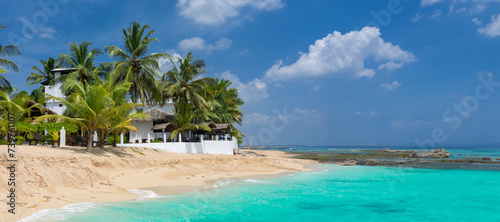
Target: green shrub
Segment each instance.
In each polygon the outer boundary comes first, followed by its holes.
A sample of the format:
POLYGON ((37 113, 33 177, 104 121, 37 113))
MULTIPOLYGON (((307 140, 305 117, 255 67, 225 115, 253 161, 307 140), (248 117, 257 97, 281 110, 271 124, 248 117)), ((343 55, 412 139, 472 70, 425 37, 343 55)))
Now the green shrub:
POLYGON ((17 136, 15 137, 16 141, 16 145, 21 145, 27 140, 22 136, 17 136))
POLYGON ((41 138, 44 140, 53 140, 52 136, 50 135, 41 135, 41 138))
POLYGON ((0 145, 6 145, 7 144, 7 140, 3 139, 0 139, 0 145))
MULTIPOLYGON (((113 135, 110 135, 106 140, 108 144, 113 144, 114 140, 114 139, 113 135)), ((117 144, 120 143, 120 135, 117 135, 116 138, 117 140, 117 144)), ((128 143, 128 139, 125 135, 124 138, 124 143, 128 143)))

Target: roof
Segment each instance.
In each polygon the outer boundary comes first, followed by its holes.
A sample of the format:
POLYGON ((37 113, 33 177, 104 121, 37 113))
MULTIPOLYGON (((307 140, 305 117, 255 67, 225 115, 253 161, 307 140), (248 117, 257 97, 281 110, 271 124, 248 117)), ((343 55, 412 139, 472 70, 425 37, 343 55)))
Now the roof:
POLYGON ((50 71, 53 72, 57 72, 70 71, 74 71, 77 69, 75 68, 56 68, 50 71))
POLYGON ((142 113, 149 115, 150 116, 152 116, 148 118, 144 121, 148 121, 159 120, 165 119, 170 116, 172 116, 174 115, 169 113, 165 111, 164 111, 154 108, 152 108, 142 113))
POLYGON ((231 128, 230 124, 226 124, 227 123, 223 124, 216 124, 215 123, 216 127, 212 129, 214 130, 229 130, 231 128))
POLYGON ((171 131, 177 129, 177 126, 175 124, 171 123, 165 123, 161 124, 155 125, 150 129, 153 130, 160 130, 171 131))
MULTIPOLYGON (((42 111, 39 109, 32 109, 31 112, 31 117, 41 116, 42 115, 42 111)), ((41 106, 44 111, 45 114, 49 114, 58 115, 57 113, 47 108, 42 105, 39 104, 39 106, 41 106)), ((28 100, 27 103, 28 107, 31 107, 35 105, 36 103, 33 101, 28 100)))

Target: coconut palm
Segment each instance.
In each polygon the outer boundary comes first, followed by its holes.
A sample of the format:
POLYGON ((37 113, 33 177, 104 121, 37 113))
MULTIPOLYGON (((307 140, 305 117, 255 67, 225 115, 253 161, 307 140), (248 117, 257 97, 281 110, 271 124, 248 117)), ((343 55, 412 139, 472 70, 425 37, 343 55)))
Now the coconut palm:
POLYGON ((241 125, 243 118, 243 113, 240 109, 243 104, 244 106, 244 101, 238 97, 238 92, 236 88, 230 88, 232 83, 228 80, 220 79, 215 79, 213 84, 205 84, 205 98, 208 102, 211 108, 211 112, 212 112, 219 118, 213 121, 217 123, 229 123, 232 127, 235 122, 241 125))
POLYGON ((69 44, 70 48, 69 50, 69 54, 61 54, 58 59, 61 61, 63 66, 67 66, 75 68, 76 70, 67 75, 61 75, 57 81, 66 81, 69 79, 75 79, 83 83, 82 85, 85 87, 89 84, 91 84, 96 81, 95 68, 96 68, 95 61, 96 56, 103 54, 101 50, 97 48, 91 49, 92 42, 86 41, 85 40, 78 44, 73 42, 69 44))
MULTIPOLYGON (((3 46, 0 45, 0 74, 4 74, 9 72, 8 71, 7 69, 11 69, 15 71, 16 72, 18 72, 18 66, 13 62, 9 60, 3 58, 1 57, 12 56, 16 56, 21 54, 20 50, 17 46, 13 45, 3 46)), ((0 90, 3 90, 12 91, 12 86, 8 80, 2 75, 0 75, 0 90)), ((6 26, 0 24, 0 30, 6 28, 6 26)))
POLYGON ((134 118, 140 119, 147 118, 146 114, 131 112, 140 105, 136 103, 127 103, 126 95, 131 84, 126 82, 117 84, 109 78, 102 82, 94 73, 95 82, 93 85, 86 83, 85 84, 75 79, 69 79, 65 85, 65 90, 72 88, 71 92, 66 99, 55 97, 52 98, 61 102, 70 110, 74 116, 70 117, 58 115, 46 115, 37 118, 37 121, 50 121, 55 120, 71 122, 80 126, 83 131, 87 133, 88 143, 86 151, 90 151, 92 144, 92 138, 95 131, 100 133, 101 139, 117 130, 137 130, 131 123, 134 118))
POLYGON ((160 91, 159 89, 160 85, 158 79, 160 76, 160 72, 159 60, 171 57, 164 53, 148 54, 150 44, 154 41, 159 41, 151 36, 155 33, 155 29, 146 30, 152 28, 148 25, 141 26, 138 22, 132 22, 128 29, 123 29, 124 39, 124 48, 122 49, 116 46, 107 46, 106 49, 110 57, 117 61, 107 63, 106 65, 114 68, 113 74, 117 82, 127 81, 132 83, 129 93, 133 102, 141 101, 143 105, 146 103, 150 104, 155 103, 159 100, 160 91))
POLYGON ((212 118, 217 119, 217 117, 207 110, 203 109, 194 109, 193 105, 189 103, 176 103, 176 107, 172 121, 177 127, 170 135, 170 138, 173 139, 176 135, 180 133, 182 135, 187 132, 193 130, 198 130, 211 131, 211 128, 207 125, 200 122, 206 121, 212 118))
MULTIPOLYGON (((30 74, 26 81, 28 83, 26 86, 32 85, 44 82, 49 83, 49 84, 53 82, 54 78, 54 74, 51 72, 53 69, 62 67, 62 63, 59 61, 51 57, 50 57, 46 60, 40 60, 41 65, 42 63, 42 67, 41 69, 36 66, 32 66, 32 70, 37 71, 30 74)), ((42 84, 39 89, 43 92, 44 92, 44 87, 42 84)))
POLYGON ((31 121, 31 109, 36 108, 43 110, 43 108, 39 103, 31 104, 28 102, 33 100, 27 92, 23 91, 19 92, 15 94, 9 95, 9 93, 4 91, 0 91, 0 134, 2 138, 7 134, 9 121, 9 117, 13 117, 14 122, 18 123, 25 121, 31 121))
POLYGON ((177 104, 182 103, 192 103, 196 109, 208 109, 209 106, 203 97, 204 91, 204 86, 206 83, 211 81, 211 78, 196 79, 202 74, 206 72, 204 69, 205 65, 204 60, 194 58, 190 52, 185 59, 178 58, 177 64, 172 58, 171 61, 173 66, 173 69, 164 74, 163 79, 165 83, 164 89, 164 93, 168 96, 172 98, 173 102, 177 104))

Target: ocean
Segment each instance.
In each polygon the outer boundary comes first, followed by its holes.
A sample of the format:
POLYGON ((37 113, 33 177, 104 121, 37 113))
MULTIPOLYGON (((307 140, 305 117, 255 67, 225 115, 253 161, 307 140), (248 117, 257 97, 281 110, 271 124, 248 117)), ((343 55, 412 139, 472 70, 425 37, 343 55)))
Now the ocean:
MULTIPOLYGON (((168 196, 159 196, 147 191, 130 191, 142 195, 136 201, 97 203, 85 203, 69 205, 60 209, 43 210, 21 221, 500 221, 500 170, 426 169, 402 167, 363 166, 339 166, 331 164, 319 164, 314 166, 317 170, 309 172, 300 172, 273 179, 256 180, 252 179, 238 180, 222 180, 215 183, 213 189, 168 196)), ((462 148, 450 149, 453 158, 466 157, 485 157, 500 158, 500 150, 493 148, 462 148)), ((325 152, 338 149, 352 149, 335 147, 269 147, 265 149, 286 149, 325 152)))

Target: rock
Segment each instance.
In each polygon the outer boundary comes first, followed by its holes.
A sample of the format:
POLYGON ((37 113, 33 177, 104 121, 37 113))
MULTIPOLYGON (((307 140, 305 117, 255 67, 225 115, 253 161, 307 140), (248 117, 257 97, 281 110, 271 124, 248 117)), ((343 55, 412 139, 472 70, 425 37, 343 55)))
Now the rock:
POLYGON ((432 151, 428 151, 419 153, 416 153, 416 157, 423 158, 449 158, 450 156, 450 155, 449 151, 445 151, 445 149, 444 148, 440 148, 432 151))
POLYGON ((365 163, 365 165, 374 166, 378 164, 380 162, 374 159, 367 159, 365 163))
POLYGON ((266 155, 259 154, 253 151, 243 151, 239 153, 240 155, 244 157, 248 156, 257 157, 266 157, 266 155))
POLYGON ((486 161, 490 161, 493 159, 486 157, 484 157, 480 160, 486 161))
POLYGON ((385 148, 381 149, 375 151, 382 152, 389 152, 389 148, 385 148))
POLYGON ((374 159, 361 159, 357 161, 356 165, 364 165, 373 166, 378 165, 379 161, 378 161, 374 159))
POLYGON ((352 160, 348 160, 343 162, 337 163, 337 165, 342 166, 350 166, 357 165, 357 160, 353 159, 352 160))

